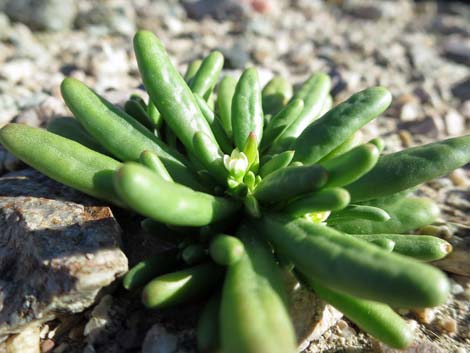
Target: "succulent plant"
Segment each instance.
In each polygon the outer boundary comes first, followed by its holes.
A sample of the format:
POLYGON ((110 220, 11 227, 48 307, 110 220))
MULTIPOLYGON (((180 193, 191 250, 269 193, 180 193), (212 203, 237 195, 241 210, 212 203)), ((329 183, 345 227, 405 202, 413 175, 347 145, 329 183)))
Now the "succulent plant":
POLYGON ((440 259, 451 251, 450 243, 432 236, 405 234, 435 220, 440 210, 431 200, 412 196, 412 189, 423 182, 445 174, 470 162, 470 136, 458 137, 385 155, 380 137, 363 144, 358 130, 385 111, 391 102, 391 94, 383 87, 367 88, 334 107, 330 93, 331 81, 327 74, 315 73, 294 93, 291 85, 281 77, 275 77, 261 90, 255 68, 247 68, 238 80, 227 75, 218 83, 224 57, 216 50, 203 60, 191 62, 184 77, 177 72, 159 39, 148 31, 139 31, 134 38, 134 48, 149 101, 132 95, 122 111, 76 79, 66 77, 61 86, 63 98, 77 120, 64 117, 51 122, 47 131, 17 124, 8 124, 0 130, 0 143, 23 161, 52 178, 88 194, 142 215, 144 228, 175 243, 175 248, 139 263, 124 276, 123 285, 130 290, 143 286, 143 303, 150 308, 165 308, 195 299, 210 298, 201 316, 197 331, 199 348, 202 352, 249 353, 287 353, 296 351, 296 340, 288 309, 288 299, 281 275, 282 270, 293 273, 301 283, 341 311, 361 328, 389 346, 403 348, 413 341, 413 333, 404 320, 390 308, 423 308, 442 304, 449 294, 449 283, 445 274, 425 262, 440 259))

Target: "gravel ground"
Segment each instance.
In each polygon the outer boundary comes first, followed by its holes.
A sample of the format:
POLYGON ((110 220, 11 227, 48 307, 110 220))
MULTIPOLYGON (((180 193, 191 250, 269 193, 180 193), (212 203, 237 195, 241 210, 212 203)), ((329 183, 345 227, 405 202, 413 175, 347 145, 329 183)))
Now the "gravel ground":
MULTIPOLYGON (((18 18, 13 10, 0 1, 0 32, 0 126, 12 121, 43 127, 52 116, 69 115, 60 97, 59 84, 65 76, 75 76, 115 102, 121 102, 141 84, 132 47, 132 36, 136 28, 151 29, 159 35, 176 63, 183 70, 188 62, 215 49, 221 50, 226 56, 225 70, 237 70, 252 64, 259 68, 261 80, 265 82, 274 74, 284 75, 298 84, 311 73, 322 69, 334 78, 333 94, 336 102, 340 102, 356 91, 374 85, 383 85, 390 89, 394 97, 394 104, 381 118, 364 128, 365 138, 380 135, 385 138, 387 152, 470 132, 470 7, 463 2, 363 1, 284 0, 280 1, 222 1, 215 5, 208 1, 193 2, 134 0, 86 1, 61 10, 75 15, 67 23, 57 24, 60 31, 51 32, 31 30, 52 22, 18 18), (29 26, 11 19, 27 22, 29 26)), ((139 352, 146 332, 153 323, 172 321, 166 327, 177 332, 188 352, 194 345, 192 308, 177 312, 153 313, 144 312, 135 296, 119 289, 101 304, 109 309, 108 323, 98 338, 87 334, 86 323, 95 314, 90 310, 81 315, 52 322, 42 332, 42 352, 139 352)), ((435 311, 435 319, 427 323, 429 313, 403 313, 408 319, 418 321, 421 346, 409 352, 470 352, 470 277, 454 277, 455 295, 450 303, 435 311)), ((445 225, 436 228, 444 237, 462 239, 470 236, 470 170, 468 166, 421 188, 419 192, 436 200, 442 206, 445 225)), ((345 352, 390 351, 370 340, 348 321, 341 321, 317 342, 312 343, 306 352, 345 352)), ((23 166, 0 148, 0 172, 23 166)), ((130 242, 126 240, 128 253, 133 251, 130 242)), ((61 17, 52 11, 49 16, 61 17)))

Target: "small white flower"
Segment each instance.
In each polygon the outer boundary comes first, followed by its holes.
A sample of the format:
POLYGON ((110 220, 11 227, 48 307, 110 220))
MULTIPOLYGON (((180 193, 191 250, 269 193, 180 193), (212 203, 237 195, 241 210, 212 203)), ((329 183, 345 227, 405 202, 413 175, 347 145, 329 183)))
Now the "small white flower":
POLYGON ((308 220, 314 223, 322 225, 326 225, 325 221, 327 220, 331 212, 329 211, 325 211, 321 212, 312 212, 305 215, 304 217, 308 220))
POLYGON ((248 160, 246 155, 242 152, 241 152, 236 148, 232 151, 231 156, 225 155, 223 161, 224 161, 224 165, 227 170, 230 174, 232 176, 237 180, 243 178, 248 168, 248 160))

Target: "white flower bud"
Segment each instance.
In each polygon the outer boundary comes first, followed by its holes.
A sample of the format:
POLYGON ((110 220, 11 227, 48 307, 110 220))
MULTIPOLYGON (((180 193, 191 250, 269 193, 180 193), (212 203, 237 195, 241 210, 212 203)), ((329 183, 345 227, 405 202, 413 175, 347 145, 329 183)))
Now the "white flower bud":
POLYGON ((243 178, 243 177, 247 171, 248 167, 248 160, 246 155, 242 152, 235 148, 232 152, 230 156, 224 154, 224 165, 228 172, 232 176, 237 180, 243 178))

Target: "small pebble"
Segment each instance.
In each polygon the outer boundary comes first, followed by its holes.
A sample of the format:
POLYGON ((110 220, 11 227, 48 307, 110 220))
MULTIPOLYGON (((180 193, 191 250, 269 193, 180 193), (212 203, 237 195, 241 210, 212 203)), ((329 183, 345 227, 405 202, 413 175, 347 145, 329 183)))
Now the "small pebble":
POLYGON ((349 13, 354 16, 361 19, 372 20, 376 20, 380 19, 383 15, 383 9, 379 6, 373 4, 372 2, 369 6, 369 4, 362 4, 359 2, 356 3, 352 2, 352 6, 349 7, 348 10, 349 13))
POLYGON ((351 327, 348 326, 348 327, 343 330, 340 331, 340 335, 346 338, 354 337, 356 335, 356 331, 351 327))
POLYGON ((419 325, 417 321, 413 320, 409 320, 408 319, 407 324, 412 331, 416 331, 419 325))
POLYGON ((412 136, 409 132, 405 130, 402 130, 399 132, 399 136, 403 146, 407 148, 413 145, 413 140, 412 136))
POLYGON ((414 310, 415 314, 417 315, 420 322, 425 324, 429 324, 435 319, 436 311, 434 308, 425 308, 423 309, 418 309, 414 310))
POLYGON ((419 106, 415 103, 417 102, 411 102, 413 103, 408 103, 404 105, 401 107, 400 116, 400 120, 404 122, 414 121, 415 120, 419 117, 420 113, 420 111, 419 106))
POLYGON ((267 13, 271 11, 273 6, 273 5, 270 1, 264 0, 252 0, 251 3, 252 8, 256 11, 260 13, 267 13))
POLYGON ((55 337, 56 331, 57 328, 56 328, 52 330, 50 330, 47 334, 47 338, 50 339, 54 338, 55 337))
POLYGON ((71 329, 68 334, 68 338, 69 338, 72 340, 77 340, 81 339, 84 335, 84 327, 81 325, 71 329))
POLYGON ((25 124, 31 126, 35 127, 39 127, 41 123, 41 122, 35 109, 34 108, 30 108, 21 112, 20 113, 13 121, 15 123, 25 124))
POLYGON ((40 333, 40 337, 41 339, 45 339, 50 330, 50 329, 49 325, 45 324, 41 329, 40 333))
POLYGON ((456 333, 457 331, 457 322, 455 319, 451 318, 444 318, 438 321, 441 328, 451 335, 456 333))
POLYGON ((466 100, 468 101, 463 102, 460 107, 459 110, 463 115, 466 119, 470 119, 470 100, 466 100))
POLYGON ((445 116, 445 122, 447 133, 452 136, 460 135, 464 132, 465 128, 465 120, 463 116, 458 112, 455 110, 450 110, 445 116))
POLYGON ((40 105, 36 110, 38 115, 38 118, 41 123, 44 123, 54 117, 61 116, 69 115, 70 114, 66 108, 62 100, 57 98, 53 96, 48 96, 40 105))
POLYGON ((46 353, 51 352, 55 345, 55 342, 52 340, 48 339, 41 343, 41 353, 46 353))
POLYGON ((446 58, 455 62, 465 65, 469 64, 470 56, 470 48, 465 42, 464 38, 450 37, 444 44, 444 54, 446 58))
POLYGON ((410 133, 415 134, 422 135, 426 135, 433 138, 438 138, 439 133, 444 132, 444 124, 441 117, 435 114, 426 116, 424 119, 417 121, 413 122, 413 123, 409 128, 410 133))
POLYGON ((27 59, 17 59, 2 64, 1 68, 0 75, 5 78, 9 81, 15 83, 20 82, 18 81, 26 80, 34 74, 34 65, 32 61, 27 59))
POLYGON ((403 94, 396 98, 395 103, 397 105, 402 107, 407 104, 414 103, 416 103, 417 100, 415 95, 411 94, 403 94))
POLYGON ((151 353, 176 352, 178 349, 178 338, 176 334, 170 333, 163 327, 159 324, 156 324, 150 328, 146 335, 142 345, 142 353, 151 353), (158 347, 158 349, 155 348, 158 347))
POLYGON ((454 295, 458 295, 464 293, 464 289, 462 285, 459 284, 454 282, 451 286, 451 293, 454 295))
POLYGON ((289 54, 289 58, 291 63, 296 66, 305 64, 313 55, 313 46, 312 42, 306 42, 299 45, 289 54))
POLYGON ((69 348, 70 348, 68 344, 64 342, 57 346, 53 351, 53 353, 66 353, 69 348))
POLYGON ((470 288, 466 288, 463 293, 463 297, 464 296, 466 300, 470 300, 470 288))
POLYGON ((337 323, 337 326, 339 330, 343 330, 348 327, 349 327, 348 323, 347 322, 343 320, 339 320, 337 323))
POLYGON ((94 345, 89 344, 84 348, 83 353, 97 353, 93 346, 94 345))
POLYGON ((461 168, 458 168, 451 172, 449 176, 454 185, 458 187, 469 187, 470 185, 470 180, 466 175, 465 171, 461 168))

